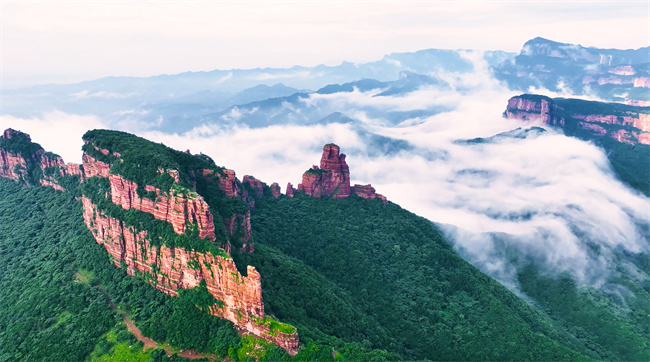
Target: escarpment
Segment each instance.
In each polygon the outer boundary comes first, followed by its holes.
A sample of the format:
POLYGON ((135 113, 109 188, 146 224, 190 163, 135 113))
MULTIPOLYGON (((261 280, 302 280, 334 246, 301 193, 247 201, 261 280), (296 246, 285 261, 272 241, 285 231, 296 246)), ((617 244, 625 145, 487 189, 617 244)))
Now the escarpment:
MULTIPOLYGON (((85 134, 81 166, 71 163, 66 164, 59 156, 45 151, 26 134, 9 129, 0 138, 0 177, 8 178, 24 184, 49 186, 61 191, 72 189, 80 194, 84 222, 96 241, 105 248, 115 266, 123 268, 127 274, 141 278, 162 292, 172 296, 204 289, 214 298, 213 304, 197 306, 208 313, 231 321, 241 333, 248 333, 273 343, 293 354, 298 352, 298 335, 295 328, 265 315, 260 274, 252 265, 239 270, 230 254, 255 252, 254 237, 251 227, 251 211, 257 203, 285 197, 277 183, 267 184, 249 174, 239 181, 233 171, 215 165, 209 157, 180 152, 126 133, 101 130, 90 131, 85 134)), ((287 183, 286 197, 293 198, 297 192, 303 197, 344 199, 353 195, 370 200, 378 198, 387 203, 386 197, 376 193, 371 184, 350 186, 350 174, 345 155, 336 144, 324 145, 320 166, 307 171, 297 189, 287 183)))
POLYGON ((84 196, 82 200, 85 222, 98 243, 103 244, 116 266, 125 268, 127 274, 141 277, 166 294, 178 297, 178 289, 196 289, 204 279, 208 291, 215 299, 215 303, 207 308, 210 314, 229 320, 241 330, 271 342, 293 354, 298 351, 298 335, 294 328, 265 316, 262 298, 261 277, 254 267, 247 265, 247 276, 242 276, 237 269, 234 262, 226 252, 220 249, 215 252, 199 252, 184 248, 152 245, 148 232, 126 225, 124 221, 108 216, 95 205, 89 198, 84 196))
POLYGON ((242 188, 233 171, 218 167, 210 160, 169 149, 134 136, 108 131, 90 131, 84 137, 84 171, 88 177, 82 186, 84 221, 97 241, 105 247, 116 266, 124 268, 129 275, 139 276, 166 294, 177 296, 180 289, 196 289, 203 280, 208 291, 214 298, 214 304, 205 309, 212 315, 230 320, 242 332, 251 334, 276 344, 292 354, 298 353, 298 336, 296 330, 265 315, 259 273, 250 265, 245 276, 238 271, 230 255, 231 243, 239 243, 242 252, 252 252, 254 248, 251 240, 250 213, 242 188), (158 156, 147 159, 140 156, 145 154, 158 156))
POLYGON ((65 190, 63 185, 68 180, 73 179, 72 183, 79 183, 78 179, 83 177, 82 172, 78 164, 70 163, 66 164, 60 156, 46 151, 37 143, 33 143, 30 136, 17 130, 6 129, 0 137, 0 177, 12 179, 26 185, 38 185, 49 186, 61 191, 65 190))
POLYGON ((503 115, 508 118, 526 121, 535 121, 561 128, 566 134, 590 138, 608 138, 621 143, 650 145, 650 110, 646 107, 640 107, 611 103, 592 102, 575 99, 550 98, 542 96, 525 94, 511 98, 503 115))

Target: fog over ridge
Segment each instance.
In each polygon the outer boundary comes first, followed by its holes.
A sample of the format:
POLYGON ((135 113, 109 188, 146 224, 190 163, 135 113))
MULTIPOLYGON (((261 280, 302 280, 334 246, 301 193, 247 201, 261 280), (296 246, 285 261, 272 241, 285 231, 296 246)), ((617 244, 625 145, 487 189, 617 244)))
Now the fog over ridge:
MULTIPOLYGON (((251 128, 238 124, 226 127, 218 123, 204 124, 182 134, 169 134, 157 131, 146 131, 135 123, 118 125, 122 129, 181 150, 189 149, 194 153, 202 152, 212 157, 217 164, 234 169, 240 179, 246 174, 252 174, 266 183, 279 182, 283 190, 288 181, 297 186, 303 172, 319 160, 323 144, 334 142, 348 155, 352 183, 371 184, 391 201, 436 223, 465 258, 505 284, 514 288, 516 267, 510 259, 512 251, 525 255, 554 272, 569 272, 586 284, 600 286, 613 267, 611 260, 612 253, 620 249, 631 253, 649 253, 650 199, 617 180, 603 151, 591 143, 568 137, 540 124, 527 124, 501 117, 508 99, 516 94, 492 78, 482 58, 473 51, 465 55, 475 63, 474 72, 429 74, 445 81, 450 87, 443 89, 428 85, 404 94, 384 96, 375 91, 358 91, 308 95, 300 101, 302 107, 327 107, 348 117, 355 122, 306 125, 277 124, 261 128, 251 128), (453 110, 404 119, 397 126, 381 116, 382 112, 428 109, 437 105, 449 106, 453 110), (408 143, 409 149, 400 146, 390 153, 384 150, 398 142, 408 143), (469 141, 483 137, 481 142, 469 141)), ((103 122, 95 117, 56 113, 29 120, 3 116, 3 126, 23 129, 48 150, 61 152, 55 144, 49 145, 51 134, 58 134, 60 144, 80 143, 85 118, 94 127, 103 127, 103 122), (60 133, 50 127, 38 128, 55 121, 60 133)), ((71 159, 64 155, 67 161, 79 161, 80 156, 71 159)), ((237 109, 233 116, 241 116, 244 112, 237 109)), ((545 95, 559 96, 544 90, 545 95)))

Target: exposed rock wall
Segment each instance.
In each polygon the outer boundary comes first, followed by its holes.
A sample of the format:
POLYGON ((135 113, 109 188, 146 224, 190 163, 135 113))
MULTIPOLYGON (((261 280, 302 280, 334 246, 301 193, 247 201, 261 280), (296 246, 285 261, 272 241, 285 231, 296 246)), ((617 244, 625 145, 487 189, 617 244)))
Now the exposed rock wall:
POLYGON ((373 199, 377 198, 381 199, 385 204, 387 201, 386 197, 380 194, 377 194, 371 184, 366 184, 368 185, 354 185, 352 188, 353 193, 365 199, 373 199))
POLYGON ((294 197, 294 192, 296 191, 293 187, 291 183, 289 182, 287 185, 286 189, 286 193, 287 197, 292 198, 294 197))
MULTIPOLYGON (((621 114, 571 114, 570 118, 577 121, 577 128, 590 133, 596 137, 608 137, 620 142, 632 144, 636 143, 647 144, 650 137, 646 132, 650 132, 650 115, 639 112, 627 111, 621 114), (607 125, 622 126, 627 128, 617 128, 606 127, 607 125), (630 129, 629 125, 636 129, 630 129)), ((510 99, 504 116, 508 118, 529 121, 535 121, 554 126, 566 127, 566 121, 561 114, 567 113, 551 100, 542 98, 538 100, 534 100, 518 96, 510 99)))
POLYGON ((152 214, 155 218, 169 222, 173 227, 176 233, 181 234, 186 231, 188 224, 196 223, 199 231, 199 237, 211 240, 216 240, 214 222, 209 206, 201 196, 189 190, 176 190, 172 189, 164 192, 150 185, 144 187, 144 191, 156 193, 154 198, 140 197, 136 191, 139 186, 133 182, 124 179, 119 175, 110 174, 108 177, 110 182, 112 202, 126 209, 134 208, 152 214))
POLYGON ((274 198, 279 199, 281 194, 281 189, 278 183, 277 182, 273 182, 270 187, 271 193, 274 198))
MULTIPOLYGON (((21 180, 26 183, 38 181, 41 185, 52 187, 62 192, 65 189, 57 183, 56 175, 63 176, 77 175, 82 176, 79 165, 72 163, 66 164, 61 157, 46 153, 40 146, 32 143, 31 154, 23 154, 19 151, 14 151, 0 147, 0 177, 7 178, 17 181, 21 180), (39 167, 41 174, 36 175, 35 172, 39 167), (30 177, 31 171, 31 181, 27 181, 30 177)), ((30 136, 22 132, 11 129, 8 129, 3 132, 1 139, 9 140, 19 137, 23 138, 22 142, 27 143, 31 143, 30 136)))
MULTIPOLYGON (((348 198, 351 194, 355 194, 366 199, 370 199, 379 198, 387 204, 387 199, 382 195, 376 193, 374 188, 370 184, 350 186, 350 177, 349 168, 345 160, 346 154, 340 154, 340 150, 339 146, 332 144, 328 144, 323 147, 323 151, 320 164, 320 168, 315 165, 309 170, 303 174, 302 181, 298 186, 298 190, 302 191, 307 195, 317 198, 331 196, 336 199, 348 198)), ((289 182, 286 193, 288 197, 292 198, 295 190, 289 182)))
POLYGON ((103 245, 112 257, 115 265, 119 267, 124 263, 128 274, 140 276, 147 280, 156 288, 169 295, 178 296, 178 289, 187 289, 197 287, 202 279, 206 281, 208 291, 218 300, 224 302, 222 306, 215 304, 208 308, 210 313, 218 317, 227 319, 234 323, 239 329, 276 344, 285 349, 292 355, 298 351, 298 337, 296 332, 289 334, 271 330, 263 321, 265 317, 262 296, 260 275, 253 266, 247 266, 247 276, 242 276, 238 271, 233 260, 225 255, 213 255, 209 253, 199 253, 179 248, 173 248, 152 246, 147 238, 147 232, 128 227, 121 221, 107 216, 86 197, 82 197, 84 221, 93 234, 97 242, 103 245))
POLYGON ((82 157, 84 176, 85 178, 89 178, 94 176, 107 177, 109 176, 110 167, 111 166, 103 162, 95 159, 88 154, 84 153, 82 157))
POLYGON ((521 119, 521 120, 541 122, 550 125, 565 126, 565 119, 557 116, 558 107, 554 104, 551 104, 548 100, 544 99, 540 101, 535 101, 518 97, 512 97, 508 102, 507 108, 505 114, 507 118, 521 119))
POLYGON ((266 184, 252 176, 246 175, 242 178, 242 183, 247 184, 248 184, 253 191, 254 195, 257 199, 261 199, 263 196, 264 186, 265 188, 266 184))
POLYGON ((247 252, 251 253, 254 252, 254 243, 250 242, 252 236, 250 218, 250 211, 248 211, 244 214, 234 214, 229 218, 224 219, 223 222, 226 228, 226 230, 230 236, 239 236, 241 241, 243 242, 243 247, 239 250, 242 252, 247 252))
POLYGON ((16 181, 25 176, 27 172, 26 170, 27 166, 25 159, 21 155, 16 155, 10 152, 0 148, 0 177, 7 178, 11 179, 16 181))
POLYGON ((350 185, 349 168, 345 160, 345 154, 339 154, 340 148, 336 145, 332 144, 328 144, 323 147, 323 151, 320 164, 320 168, 312 165, 312 169, 303 174, 302 181, 298 186, 298 190, 304 191, 306 194, 316 198, 331 196, 336 199, 348 198, 350 194, 350 185))

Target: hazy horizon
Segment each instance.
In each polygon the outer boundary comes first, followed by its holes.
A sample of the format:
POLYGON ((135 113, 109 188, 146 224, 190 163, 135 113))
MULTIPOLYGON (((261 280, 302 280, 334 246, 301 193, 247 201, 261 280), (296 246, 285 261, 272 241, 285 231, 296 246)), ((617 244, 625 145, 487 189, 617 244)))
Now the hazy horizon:
POLYGON ((38 84, 72 83, 112 76, 148 76, 220 69, 287 68, 295 66, 337 65, 344 61, 362 63, 381 59, 385 54, 432 49, 455 49, 519 51, 525 41, 539 36, 558 42, 601 48, 636 49, 650 45, 650 5, 646 1, 586 2, 487 1, 459 2, 423 1, 417 2, 263 2, 134 2, 21 2, 3 1, 1 18, 2 70, 2 88, 15 88, 38 84))

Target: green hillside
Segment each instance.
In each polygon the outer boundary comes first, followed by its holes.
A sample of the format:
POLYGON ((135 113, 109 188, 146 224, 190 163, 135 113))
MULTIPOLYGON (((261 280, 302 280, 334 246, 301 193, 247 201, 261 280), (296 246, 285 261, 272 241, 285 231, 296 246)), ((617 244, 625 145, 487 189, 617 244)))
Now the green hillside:
MULTIPOLYGON (((45 186, 24 187, 13 181, 0 180, 0 285, 3 295, 0 301, 0 361, 98 360, 165 360, 165 349, 175 353, 190 349, 207 358, 228 358, 232 360, 543 360, 650 360, 649 284, 625 271, 625 263, 613 282, 630 292, 621 298, 577 285, 568 276, 554 277, 545 274, 532 263, 521 269, 519 279, 522 295, 515 294, 462 259, 432 223, 393 204, 354 196, 342 200, 310 198, 298 192, 293 200, 283 196, 277 201, 266 187, 264 198, 256 200, 252 215, 254 254, 238 253, 239 245, 233 244, 233 258, 242 273, 252 264, 260 272, 266 314, 297 327, 301 348, 294 358, 278 347, 248 336, 240 337, 230 322, 212 316, 196 308, 204 294, 202 289, 182 291, 179 297, 166 296, 139 278, 127 276, 124 269, 114 267, 104 247, 97 244, 83 222, 78 190, 59 192, 45 186), (123 324, 132 320, 145 336, 151 338, 159 348, 146 349, 123 324)), ((119 150, 123 159, 139 159, 127 153, 155 148, 167 167, 179 167, 182 183, 189 185, 191 172, 202 165, 184 165, 181 153, 133 136, 119 150)), ((115 216, 164 236, 172 233, 153 219, 124 215, 124 209, 107 207, 115 216)), ((226 209, 223 195, 212 186, 197 184, 197 189, 216 211, 226 209)), ((92 179, 81 186, 87 196, 106 195, 107 184, 92 179)), ((647 269, 650 263, 646 255, 616 255, 622 260, 647 269)), ((117 136, 111 142, 94 140, 103 147, 110 148, 121 144, 117 136)), ((126 166, 120 166, 145 183, 151 181, 126 166)), ((140 160, 154 171, 152 161, 140 160)), ((104 135, 122 135, 117 132, 101 131, 104 135)), ((161 175, 152 171, 150 177, 161 175)))

